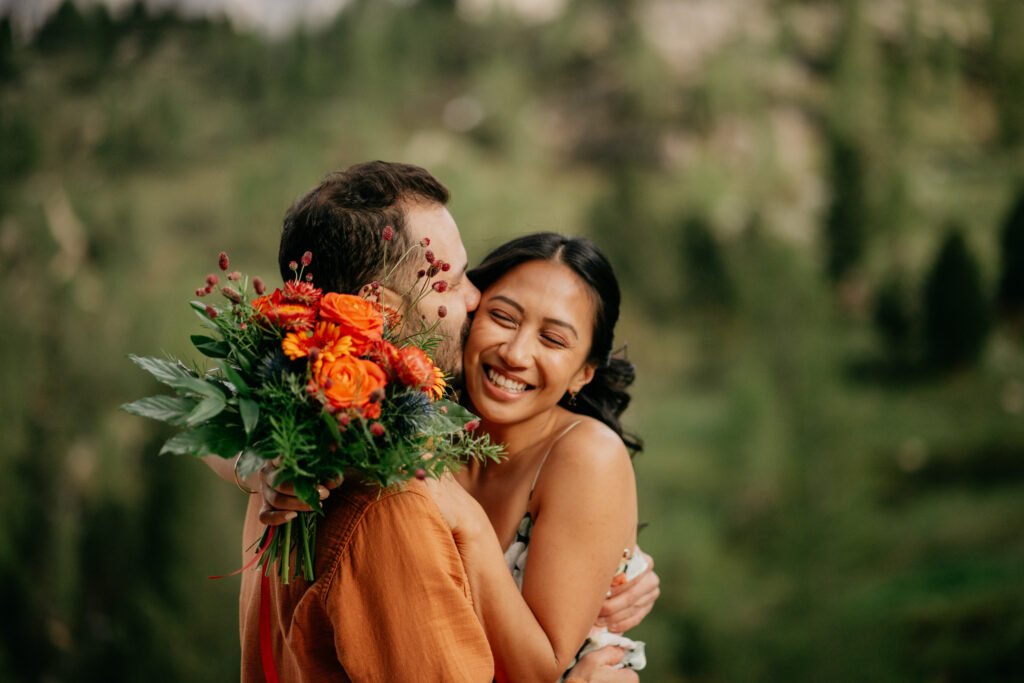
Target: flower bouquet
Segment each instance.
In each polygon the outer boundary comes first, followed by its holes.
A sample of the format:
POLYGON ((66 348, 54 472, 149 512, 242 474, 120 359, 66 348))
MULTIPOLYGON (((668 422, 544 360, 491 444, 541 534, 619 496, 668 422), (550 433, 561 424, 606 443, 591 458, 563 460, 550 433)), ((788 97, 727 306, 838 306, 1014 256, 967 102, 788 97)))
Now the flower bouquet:
MULTIPOLYGON (((293 279, 269 294, 259 278, 250 279, 237 272, 226 273, 225 285, 215 273, 194 293, 201 298, 218 291, 224 302, 218 305, 192 301, 191 306, 213 334, 190 337, 197 350, 213 361, 207 370, 177 360, 128 356, 141 368, 174 390, 175 395, 149 396, 121 406, 128 412, 183 428, 165 443, 159 452, 235 458, 235 473, 245 477, 273 459, 279 472, 275 483, 292 482, 297 496, 312 508, 278 529, 268 527, 260 544, 259 563, 268 574, 276 561, 282 582, 299 573, 312 581, 316 520, 322 512, 317 486, 344 475, 386 487, 416 477, 436 476, 472 457, 498 459, 501 449, 473 432, 478 423, 470 413, 449 398, 445 375, 428 355, 440 340, 435 325, 403 337, 402 313, 381 304, 379 283, 366 286, 363 297, 321 291, 304 272, 313 259, 307 251, 299 263, 292 263, 293 279)), ((419 297, 444 281, 429 282, 439 269, 434 263, 418 278, 419 297)), ((228 271, 229 259, 223 251, 218 258, 221 271, 228 271)))

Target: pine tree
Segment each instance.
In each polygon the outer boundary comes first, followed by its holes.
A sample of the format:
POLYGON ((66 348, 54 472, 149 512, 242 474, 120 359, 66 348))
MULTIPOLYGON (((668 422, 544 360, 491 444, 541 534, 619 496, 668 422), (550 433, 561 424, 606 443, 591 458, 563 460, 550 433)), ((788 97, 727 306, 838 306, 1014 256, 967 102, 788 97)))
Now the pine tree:
POLYGON ((1024 314, 1024 187, 1021 187, 1017 194, 1015 202, 1005 218, 1001 235, 1001 270, 997 293, 997 303, 1003 312, 1013 314, 1024 314))
POLYGON ((835 134, 831 140, 831 180, 832 200, 824 226, 826 270, 831 282, 839 282, 861 261, 865 247, 865 231, 867 220, 867 203, 862 160, 859 150, 849 141, 835 134))
POLYGON ((925 282, 923 305, 925 341, 929 363, 937 369, 953 369, 976 360, 983 348, 991 323, 988 299, 984 292, 980 269, 967 244, 960 229, 951 226, 925 282))

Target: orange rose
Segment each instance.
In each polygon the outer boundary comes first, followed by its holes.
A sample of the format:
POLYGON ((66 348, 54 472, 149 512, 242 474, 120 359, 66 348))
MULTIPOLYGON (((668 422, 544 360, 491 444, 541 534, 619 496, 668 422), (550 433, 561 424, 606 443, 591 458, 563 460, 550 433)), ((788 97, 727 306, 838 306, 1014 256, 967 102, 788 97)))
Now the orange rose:
POLYGON ((281 289, 276 289, 272 294, 259 297, 252 302, 254 309, 273 324, 285 329, 296 331, 308 330, 312 328, 316 318, 316 309, 310 306, 285 301, 281 289))
POLYGON ((353 353, 360 356, 367 351, 374 342, 382 340, 383 318, 376 304, 356 296, 329 292, 320 301, 320 317, 322 321, 335 322, 342 326, 343 333, 352 337, 354 345, 353 353))
POLYGON ((330 362, 323 362, 315 375, 316 384, 323 390, 326 400, 337 409, 357 408, 368 418, 378 417, 380 413, 380 402, 370 403, 370 396, 378 389, 382 389, 387 383, 387 378, 383 370, 373 362, 350 355, 343 355, 330 362))

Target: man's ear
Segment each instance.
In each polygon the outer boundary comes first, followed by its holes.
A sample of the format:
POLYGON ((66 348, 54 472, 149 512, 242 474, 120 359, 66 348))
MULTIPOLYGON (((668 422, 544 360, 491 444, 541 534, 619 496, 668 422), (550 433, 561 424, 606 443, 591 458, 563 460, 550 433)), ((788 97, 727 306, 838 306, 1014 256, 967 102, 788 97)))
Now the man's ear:
POLYGON ((592 363, 588 362, 580 368, 570 381, 568 389, 571 393, 576 393, 592 380, 596 371, 596 366, 592 363))
POLYGON ((383 305, 388 306, 396 310, 401 311, 404 307, 404 302, 400 294, 386 286, 381 288, 380 293, 380 301, 383 305))

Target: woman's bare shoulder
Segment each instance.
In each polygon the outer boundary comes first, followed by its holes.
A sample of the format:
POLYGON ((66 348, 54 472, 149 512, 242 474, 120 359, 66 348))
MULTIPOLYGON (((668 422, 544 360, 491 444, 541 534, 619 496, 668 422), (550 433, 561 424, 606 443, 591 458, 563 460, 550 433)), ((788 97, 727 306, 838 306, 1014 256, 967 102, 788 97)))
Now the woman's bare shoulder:
POLYGON ((620 478, 627 474, 631 480, 633 471, 629 454, 621 438, 608 426, 596 419, 579 415, 580 422, 553 445, 544 469, 551 469, 553 474, 572 477, 575 482, 609 477, 620 478))

